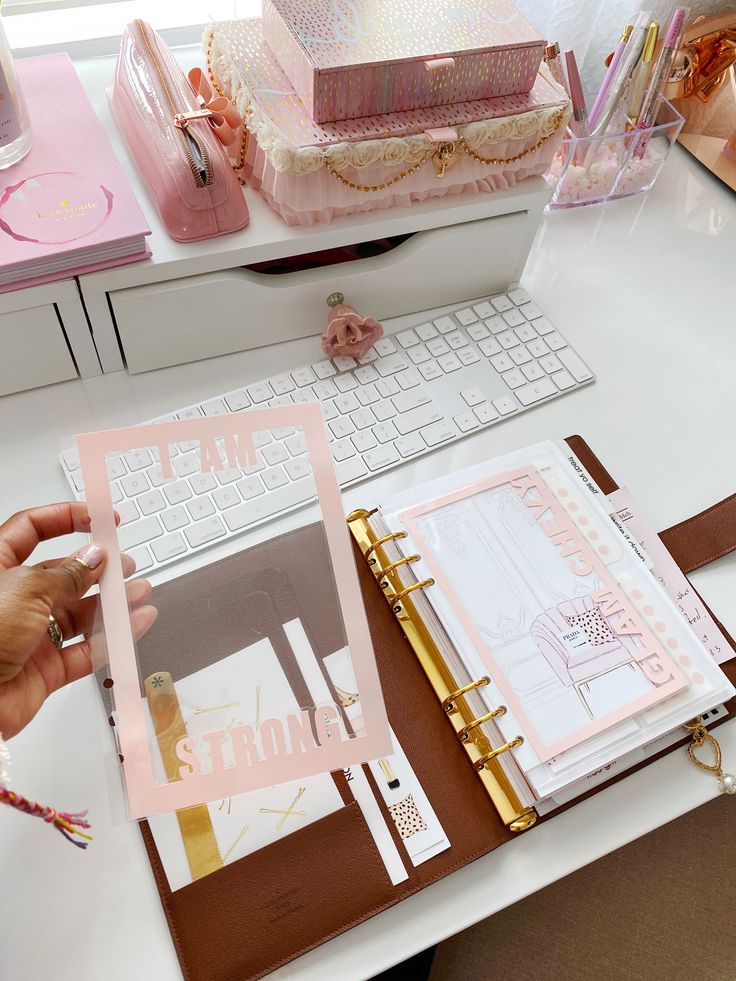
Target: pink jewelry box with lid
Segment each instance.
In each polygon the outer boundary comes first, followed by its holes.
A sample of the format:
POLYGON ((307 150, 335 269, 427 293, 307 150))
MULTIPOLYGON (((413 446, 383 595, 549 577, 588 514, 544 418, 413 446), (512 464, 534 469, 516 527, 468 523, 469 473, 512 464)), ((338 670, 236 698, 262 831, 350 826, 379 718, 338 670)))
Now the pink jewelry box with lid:
POLYGON ((411 204, 431 198, 468 193, 482 193, 512 187, 525 178, 546 173, 563 135, 571 109, 566 92, 556 84, 543 65, 529 93, 322 124, 313 123, 264 40, 261 20, 249 19, 217 23, 205 31, 203 42, 212 79, 218 90, 234 101, 247 126, 249 136, 244 171, 249 182, 290 225, 310 225, 346 215, 411 204))
POLYGON ((263 26, 266 40, 312 119, 319 123, 525 93, 533 88, 546 42, 509 0, 263 0, 263 26))

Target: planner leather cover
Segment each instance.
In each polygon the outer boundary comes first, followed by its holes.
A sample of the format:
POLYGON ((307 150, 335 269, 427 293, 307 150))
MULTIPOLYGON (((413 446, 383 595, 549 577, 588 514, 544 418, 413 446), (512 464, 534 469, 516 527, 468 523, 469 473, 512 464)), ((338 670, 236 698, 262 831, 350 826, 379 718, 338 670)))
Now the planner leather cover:
MULTIPOLYGON (((183 972, 190 981, 248 981, 262 976, 499 846, 514 836, 501 822, 364 558, 356 546, 356 560, 389 719, 452 845, 449 849, 414 869, 368 768, 366 773, 409 873, 408 881, 392 887, 362 816, 344 781, 337 781, 347 806, 243 859, 171 893, 148 824, 142 821, 142 832, 183 972)), ((326 632, 324 612, 332 597, 320 595, 313 569, 327 560, 322 537, 310 526, 190 574, 199 577, 201 604, 198 610, 180 610, 187 627, 178 633, 182 675, 196 669, 209 640, 206 620, 214 596, 221 626, 224 601, 239 644, 246 625, 254 640, 262 636, 278 637, 280 625, 267 617, 253 618, 258 591, 268 595, 280 616, 293 614, 295 605, 321 658, 332 652, 338 639, 326 632), (243 567, 243 555, 248 554, 249 568, 243 567)), ((688 572, 736 546, 736 495, 728 501, 665 532, 662 537, 683 570, 688 572)), ((580 436, 567 442, 606 494, 617 485, 580 436)), ((164 585, 156 590, 155 601, 160 609, 181 593, 164 585)), ((736 658, 722 666, 731 679, 736 681, 736 658)), ((161 640, 151 631, 151 649, 161 640)))

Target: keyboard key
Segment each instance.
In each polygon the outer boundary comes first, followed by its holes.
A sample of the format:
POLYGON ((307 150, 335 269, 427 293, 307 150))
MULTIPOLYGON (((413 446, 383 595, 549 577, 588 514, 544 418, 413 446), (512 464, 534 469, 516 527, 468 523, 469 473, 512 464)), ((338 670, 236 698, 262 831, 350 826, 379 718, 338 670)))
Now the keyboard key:
POLYGON ((528 342, 527 347, 531 354, 536 358, 540 358, 551 352, 545 341, 541 338, 537 338, 528 342))
POLYGON ((453 353, 442 356, 436 361, 445 373, 450 373, 462 367, 461 363, 457 356, 453 353))
POLYGON ((376 368, 379 374, 384 377, 394 374, 402 370, 407 367, 407 363, 403 356, 397 354, 393 354, 386 357, 379 358, 375 363, 376 368))
POLYGON ((523 374, 517 369, 512 369, 502 375, 502 378, 511 389, 515 389, 527 383, 527 381, 523 374))
POLYGON ((396 440, 394 446, 403 458, 408 458, 426 449, 426 445, 419 432, 396 440))
POLYGON ((528 351, 525 345, 523 344, 509 351, 509 355, 514 363, 518 366, 525 364, 532 360, 532 356, 528 351))
POLYGON ((526 322, 522 313, 517 308, 513 308, 501 314, 506 323, 511 327, 516 327, 526 322))
POLYGON ((395 336, 400 345, 405 349, 418 345, 420 343, 420 339, 412 329, 397 333, 395 336))
MULTIPOLYGON (((231 484, 220 488, 213 492, 212 499, 217 506, 221 511, 240 503, 241 499, 235 487, 231 484)), ((264 474, 264 482, 265 480, 265 472, 264 474)))
POLYGON ((341 414, 346 414, 359 408, 358 398, 351 392, 345 394, 339 395, 334 401, 335 406, 341 414))
POLYGON ((358 387, 358 382, 352 374, 338 375, 334 380, 335 385, 340 392, 345 393, 353 390, 358 387))
POLYGON ((322 408, 324 420, 329 422, 333 418, 337 417, 338 413, 337 409, 335 407, 333 402, 330 401, 323 403, 322 408))
POLYGON ((246 501, 250 500, 264 493, 264 487, 260 479, 257 475, 252 475, 239 481, 236 486, 242 497, 246 501))
POLYGON ((400 388, 397 381, 393 377, 388 377, 377 382, 376 383, 376 388, 382 398, 388 398, 399 392, 400 388))
POLYGON ((134 501, 128 500, 123 500, 116 507, 120 520, 120 524, 121 526, 133 521, 137 520, 140 516, 138 509, 134 501))
MULTIPOLYGON (((309 386, 294 392, 291 396, 292 399, 295 404, 309 403, 315 401, 315 396, 312 387, 309 386)), ((352 382, 352 387, 355 387, 356 384, 354 380, 351 376, 343 376, 352 382)))
POLYGON ((180 533, 176 532, 160 539, 154 542, 151 547, 157 561, 164 562, 184 553, 187 549, 183 538, 180 533))
POLYGON ((283 486, 288 483, 288 478, 283 466, 277 466, 265 471, 261 474, 261 478, 268 489, 271 490, 283 486))
POLYGON ((117 482, 112 482, 110 485, 113 506, 123 500, 123 495, 119 485, 117 482))
MULTIPOLYGON (((123 458, 128 468, 132 473, 151 465, 153 462, 151 455, 146 449, 137 449, 123 454, 123 458)), ((114 466, 114 463, 119 464, 119 461, 110 460, 111 468, 115 471, 110 475, 114 478, 122 476, 125 470, 121 472, 119 466, 114 466)))
POLYGON ((426 323, 415 328, 417 334, 422 341, 426 341, 438 336, 438 331, 432 324, 426 323))
POLYGON ((532 302, 529 302, 520 307, 521 311, 528 321, 531 321, 542 316, 542 312, 537 305, 532 302))
POLYGON ((153 565, 153 560, 148 548, 144 546, 127 551, 127 555, 133 559, 135 563, 135 572, 142 572, 149 568, 153 565))
POLYGON ((350 439, 358 452, 363 453, 370 449, 375 448, 378 444, 376 438, 370 430, 365 429, 352 435, 350 439))
MULTIPOLYGON (((337 463, 335 467, 336 475, 339 483, 343 485, 361 478, 369 473, 368 468, 360 456, 356 455, 351 459, 337 463)), ((297 487, 301 485, 296 484, 297 487)))
POLYGON ((368 384, 357 389, 356 393, 359 403, 364 406, 371 405, 378 401, 380 397, 378 393, 376 385, 372 384, 368 384))
POLYGON ((245 504, 231 509, 223 513, 223 517, 230 531, 237 531, 246 526, 269 517, 310 499, 313 495, 313 489, 310 481, 298 481, 249 501, 245 504))
POLYGON ((491 402, 500 415, 504 416, 516 410, 518 406, 514 399, 510 396, 503 396, 494 400, 491 402))
POLYGON ((501 313, 509 310, 513 308, 513 304, 509 298, 504 294, 499 294, 498 296, 494 297, 490 301, 497 312, 501 313))
POLYGON ((419 365, 431 361, 432 356, 426 346, 421 344, 409 350, 409 357, 414 365, 419 365))
POLYGON ((508 292, 508 296, 514 304, 519 305, 529 302, 530 298, 527 292, 520 287, 508 292))
POLYGON ((420 384, 420 377, 414 368, 408 368, 407 370, 400 372, 395 376, 398 383, 403 390, 408 390, 420 384))
POLYGON ((406 412, 428 403, 432 400, 426 390, 420 387, 416 387, 407 391, 403 391, 392 398, 394 406, 399 413, 406 412))
POLYGON ((549 374, 560 370, 564 367, 557 356, 553 354, 549 354, 539 358, 539 365, 549 374))
POLYGON ((439 357, 445 354, 450 353, 451 349, 445 339, 439 337, 432 340, 427 343, 427 348, 433 357, 439 357))
POLYGON ((504 350, 508 350, 516 346, 520 343, 518 338, 512 329, 507 331, 500 333, 495 338, 504 350))
POLYGON ((559 390, 563 391, 575 386, 575 381, 571 374, 566 370, 562 371, 554 374, 551 377, 557 386, 559 390))
POLYGON ((397 351, 396 347, 391 339, 387 337, 382 337, 377 340, 373 346, 376 353, 381 357, 385 357, 393 354, 397 351))
POLYGON ((431 403, 395 417, 394 424, 401 435, 406 435, 431 424, 439 422, 443 420, 443 415, 441 411, 436 408, 431 403))
POLYGON ((478 320, 478 316, 474 310, 470 308, 465 308, 456 312, 455 316, 459 323, 466 327, 474 323, 478 320))
POLYGON ((277 396, 282 396, 294 391, 295 387, 290 376, 286 372, 270 379, 270 383, 273 390, 277 396))
POLYGON ((421 435, 429 447, 434 446, 453 438, 457 435, 457 430, 449 421, 445 420, 422 430, 421 435))
POLYGON ((151 489, 150 485, 144 473, 140 473, 134 474, 130 474, 121 479, 120 484, 123 491, 128 497, 132 497, 151 489))
POLYGON ((457 324, 448 316, 444 316, 433 321, 433 323, 437 330, 442 334, 449 333, 457 328, 457 324))
POLYGON ((468 411, 454 416, 454 420, 460 431, 464 433, 468 432, 478 427, 478 422, 475 416, 472 412, 468 411))
POLYGON ((281 443, 276 442, 262 449, 262 454, 265 461, 269 466, 274 466, 289 459, 289 455, 285 446, 281 443))
POLYGON ((557 389, 549 377, 545 376, 543 379, 530 383, 523 387, 516 390, 515 394, 523 406, 527 406, 543 399, 557 393, 557 389))
POLYGON ((467 366, 467 365, 475 363, 481 360, 480 355, 474 347, 469 346, 458 351, 457 355, 462 364, 467 366))
POLYGON ((160 464, 155 464, 146 471, 146 473, 151 485, 157 487, 164 483, 165 479, 160 464))
POLYGON ((392 402, 387 400, 387 401, 377 403, 373 405, 372 410, 376 418, 380 422, 382 422, 392 418, 397 414, 392 402))
POLYGON ((398 436, 398 432, 392 422, 388 421, 374 426, 372 431, 373 435, 378 441, 380 443, 385 443, 394 440, 398 436))
POLYGON ((216 479, 212 473, 204 474, 193 474, 189 480, 190 487, 194 490, 195 494, 199 495, 215 488, 218 485, 216 479))
POLYGON ((363 461, 372 472, 379 470, 391 465, 399 460, 399 455, 392 444, 387 444, 366 452, 363 457, 363 461))
POLYGON ((527 380, 532 381, 536 380, 544 376, 544 372, 537 362, 533 361, 522 366, 522 371, 527 380))
POLYGON ((369 349, 366 354, 357 359, 360 365, 365 365, 373 363, 377 359, 378 355, 374 349, 369 349))
POLYGON ((315 382, 313 389, 316 396, 320 401, 337 396, 339 391, 333 382, 329 380, 315 382))
POLYGON ((419 370, 425 381, 430 381, 442 376, 443 373, 440 367, 434 361, 429 363, 420 365, 419 370))
POLYGON ((550 333, 555 329, 546 317, 542 317, 534 320, 533 325, 538 334, 542 336, 545 336, 550 333))
POLYGON ((485 397, 478 387, 467 389, 460 393, 466 404, 470 407, 477 405, 485 401, 485 397))
POLYGON ((189 499, 192 497, 192 493, 186 481, 180 480, 176 482, 164 485, 164 492, 170 504, 174 505, 189 499))
POLYGON ((487 327, 482 323, 477 323, 467 328, 468 335, 476 342, 481 340, 490 336, 490 333, 487 327))
POLYGON ((224 402, 221 398, 214 398, 202 403, 202 409, 206 417, 207 416, 212 416, 227 415, 228 410, 224 402))
POLYGON ((192 520, 196 521, 209 516, 215 512, 214 506, 209 497, 200 497, 187 502, 186 506, 192 520))
POLYGON ((340 462, 354 456, 356 452, 354 445, 349 437, 332 443, 332 454, 335 461, 340 462))
MULTIPOLYGON (((311 367, 302 367, 291 372, 291 377, 296 385, 300 388, 310 385, 318 379, 311 367)), ((344 359, 352 362, 350 368, 355 365, 354 359, 344 359)), ((335 359, 336 366, 339 359, 335 359)), ((250 392, 250 388, 247 390, 250 392)))
POLYGON ((161 516, 164 525, 168 531, 173 531, 189 524, 189 517, 184 507, 180 506, 176 506, 165 511, 161 516))
POLYGON ((244 390, 240 389, 230 393, 225 396, 224 399, 231 412, 239 411, 246 408, 251 405, 250 399, 244 390))
POLYGON ((290 478, 294 481, 307 477, 311 474, 311 467, 306 459, 303 457, 287 461, 285 465, 285 469, 290 478))
POLYGON ((520 341, 527 342, 535 339, 537 336, 536 332, 530 324, 524 324, 516 328, 515 327, 515 332, 520 341))
POLYGON ((479 342, 479 348, 486 357, 491 357, 502 352, 502 347, 495 338, 491 337, 479 342))
POLYGON ((558 355, 559 359, 572 375, 577 382, 587 381, 593 377, 591 373, 576 353, 568 349, 564 350, 560 350, 558 355))
POLYGON ((495 310, 491 304, 487 301, 483 301, 478 304, 474 304, 473 308, 475 312, 480 319, 485 319, 494 316, 495 310))
POLYGON ((148 542, 162 535, 164 531, 156 515, 119 527, 118 532, 118 540, 121 551, 126 551, 148 542))
POLYGON ((456 331, 446 335, 445 339, 452 350, 456 351, 463 347, 467 346, 469 342, 461 331, 456 331))
POLYGON ((473 411, 480 424, 486 424, 498 418, 498 413, 491 403, 486 402, 474 407, 473 411))
POLYGON ((190 547, 196 548, 215 540, 225 534, 225 528, 221 520, 218 516, 212 516, 188 527, 184 533, 189 543, 190 547))
POLYGON ((336 370, 331 361, 326 360, 313 364, 311 367, 317 378, 324 380, 330 378, 336 374, 336 370))
MULTIPOLYGON (((240 469, 232 468, 216 471, 216 478, 220 485, 225 485, 237 481, 241 476, 242 472, 240 469)), ((256 468, 261 470, 261 467, 256 468)), ((252 468, 248 468, 249 471, 252 468)))
POLYGON ((364 385, 376 382, 380 377, 373 366, 369 365, 367 366, 358 367, 354 372, 354 377, 363 385, 364 385))
POLYGON ((173 469, 178 476, 183 477, 191 475, 199 471, 200 467, 198 454, 194 452, 180 455, 175 458, 173 462, 173 469))
POLYGON ((376 417, 370 408, 363 408, 351 413, 350 418, 355 427, 360 430, 368 428, 374 425, 376 421, 376 417))
POLYGON ((188 420, 201 418, 201 410, 196 406, 195 406, 180 410, 176 414, 178 420, 188 420))
POLYGON ((302 433, 298 433, 285 440, 285 444, 291 456, 297 456, 306 452, 306 439, 302 433))
POLYGON ((273 398, 275 394, 268 382, 264 381, 247 386, 247 392, 253 403, 258 404, 265 402, 273 398))
POLYGON ((78 493, 83 493, 84 489, 83 478, 82 480, 81 471, 78 470, 71 473, 70 477, 75 488, 78 493))
POLYGON ((514 367, 514 363, 506 353, 500 353, 490 358, 490 361, 494 368, 499 372, 504 372, 510 370, 514 367))
POLYGON ((554 331, 545 336, 545 340, 551 350, 555 352, 567 346, 567 343, 561 335, 558 332, 554 331))
POLYGON ((500 316, 497 316, 484 321, 484 324, 493 335, 497 334, 508 329, 508 326, 500 316))
POLYGON ((78 469, 80 465, 78 453, 76 449, 71 449, 66 451, 62 452, 61 456, 65 467, 70 471, 78 469))
POLYGON ((159 490, 138 496, 137 502, 142 514, 146 516, 162 509, 166 506, 163 496, 159 490))

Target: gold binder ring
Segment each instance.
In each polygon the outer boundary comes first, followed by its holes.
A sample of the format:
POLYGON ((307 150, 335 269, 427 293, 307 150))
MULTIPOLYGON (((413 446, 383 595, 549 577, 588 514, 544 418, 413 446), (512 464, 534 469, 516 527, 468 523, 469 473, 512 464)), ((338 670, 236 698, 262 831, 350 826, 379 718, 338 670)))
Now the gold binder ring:
POLYGON ((476 770, 481 771, 486 765, 486 764, 500 755, 523 744, 524 741, 522 737, 518 736, 510 741, 484 755, 477 760, 474 765, 476 770))
MULTIPOLYGON (((381 580, 385 580, 387 576, 395 570, 403 565, 419 561, 421 555, 415 554, 402 558, 392 563, 382 570, 381 580)), ((382 588, 386 588, 388 584, 387 582, 381 582, 382 588)))
POLYGON ((490 677, 484 675, 482 678, 469 683, 453 692, 442 701, 442 707, 448 714, 452 714, 455 710, 455 700, 465 694, 480 687, 490 684, 490 677))
POLYGON ((395 613, 400 607, 401 602, 405 596, 415 590, 424 588, 435 584, 435 580, 430 578, 413 584, 405 588, 394 596, 390 597, 395 613))
POLYGON ((507 711, 506 706, 501 705, 492 711, 482 716, 475 719, 458 731, 459 738, 464 742, 467 741, 470 732, 477 727, 497 717, 505 715, 507 711))
POLYGON ((407 537, 407 531, 400 531, 385 536, 379 539, 375 542, 365 551, 364 556, 372 566, 377 561, 376 558, 369 558, 374 551, 383 545, 394 540, 403 539, 407 537))

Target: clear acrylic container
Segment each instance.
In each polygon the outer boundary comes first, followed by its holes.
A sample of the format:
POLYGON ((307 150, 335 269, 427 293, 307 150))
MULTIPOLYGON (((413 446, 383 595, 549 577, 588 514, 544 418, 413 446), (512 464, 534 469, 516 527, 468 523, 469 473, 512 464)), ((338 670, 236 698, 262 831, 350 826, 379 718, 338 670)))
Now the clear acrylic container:
POLYGON ((614 117, 607 133, 597 137, 578 138, 569 128, 545 177, 555 187, 547 210, 552 210, 606 202, 646 191, 653 186, 664 162, 683 125, 684 119, 667 100, 661 99, 655 125, 647 129, 626 131, 628 120, 623 112, 614 117))

